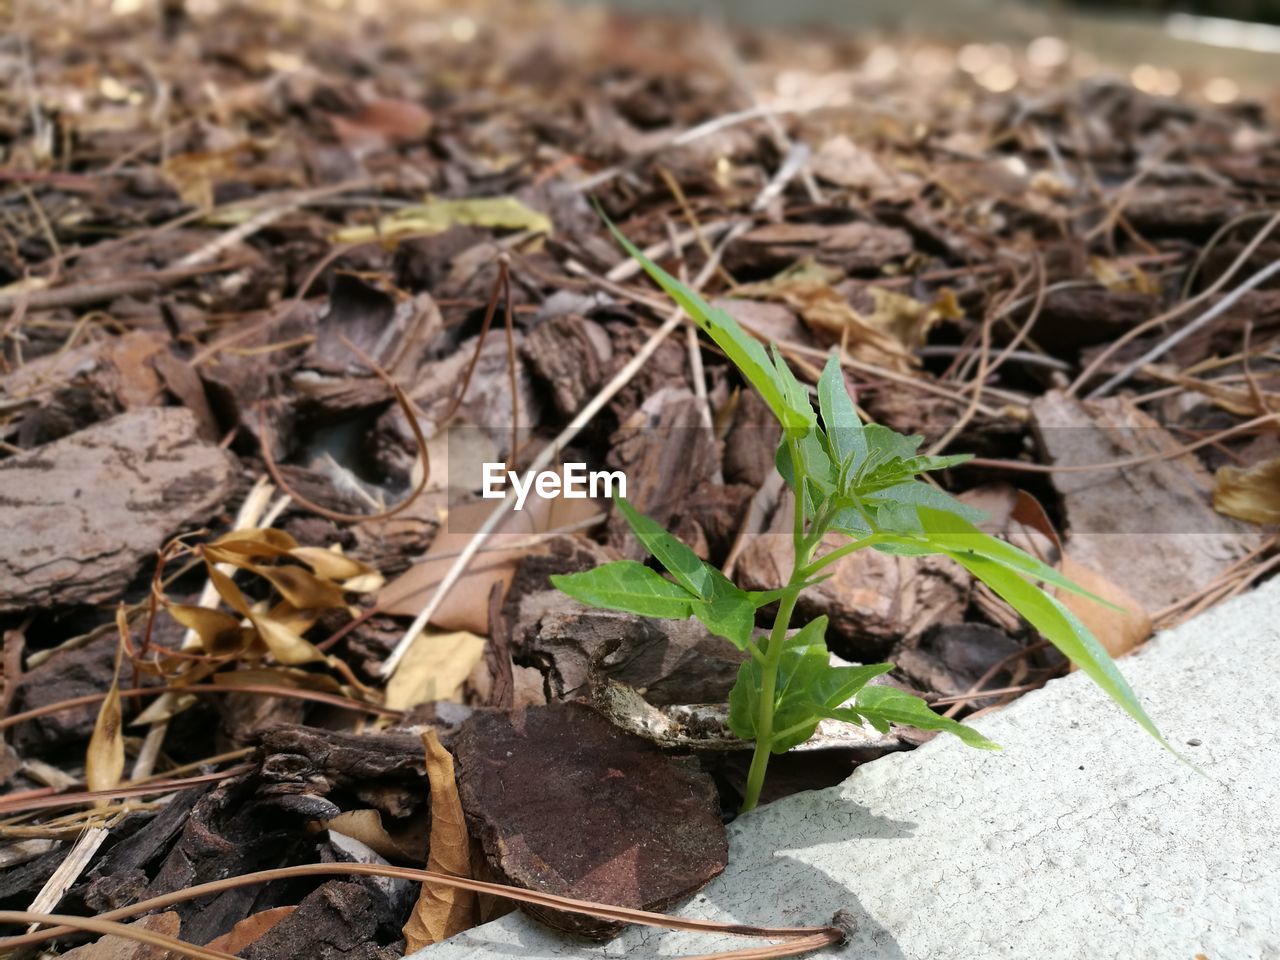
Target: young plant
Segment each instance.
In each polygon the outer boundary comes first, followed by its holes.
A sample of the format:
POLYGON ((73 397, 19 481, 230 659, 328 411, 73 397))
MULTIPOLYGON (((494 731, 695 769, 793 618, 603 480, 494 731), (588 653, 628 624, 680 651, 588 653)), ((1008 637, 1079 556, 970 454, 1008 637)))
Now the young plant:
POLYGON ((750 810, 757 804, 770 756, 807 741, 824 717, 870 725, 884 733, 892 723, 949 732, 975 748, 999 749, 976 730, 934 713, 923 700, 892 687, 868 683, 894 665, 831 666, 824 638, 827 619, 820 616, 792 633, 791 622, 801 591, 823 579, 826 568, 852 552, 866 548, 907 556, 942 554, 960 564, 999 595, 1095 682, 1159 742, 1165 742, 1103 647, 1070 611, 1035 581, 1078 593, 1104 603, 1028 553, 984 533, 973 524, 982 515, 920 479, 920 475, 968 460, 967 455, 927 457, 917 453, 923 438, 904 436, 877 424, 863 424, 848 393, 839 362, 833 354, 817 383, 818 413, 774 345, 768 352, 726 312, 713 308, 646 257, 610 224, 619 242, 707 334, 759 392, 783 428, 775 464, 794 495, 794 564, 785 586, 773 591, 744 591, 651 519, 620 498, 616 503, 640 542, 669 574, 667 578, 642 563, 623 559, 583 573, 552 577, 557 588, 588 605, 659 618, 698 618, 709 630, 750 654, 729 696, 729 726, 736 735, 756 742, 741 809, 750 810), (756 610, 775 601, 779 605, 767 640, 753 642, 756 610), (817 550, 831 532, 848 540, 820 555, 817 550))

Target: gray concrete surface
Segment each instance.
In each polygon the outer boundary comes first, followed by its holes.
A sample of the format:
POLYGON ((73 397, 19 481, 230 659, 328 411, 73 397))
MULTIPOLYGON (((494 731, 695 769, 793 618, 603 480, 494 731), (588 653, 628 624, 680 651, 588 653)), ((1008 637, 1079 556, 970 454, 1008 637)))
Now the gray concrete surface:
MULTIPOLYGON (((731 860, 726 873, 680 909, 685 915, 764 924, 820 924, 842 907, 859 918, 855 942, 822 955, 868 960, 979 960, 991 958, 1166 960, 1280 958, 1280 750, 1280 579, 1160 636, 1123 663, 1123 670, 1171 741, 1206 772, 1201 776, 1160 749, 1077 672, 976 723, 1005 750, 986 754, 941 737, 911 753, 892 755, 864 766, 840 787, 790 797, 739 819, 730 827, 731 860)), ((419 960, 685 955, 749 946, 751 941, 634 928, 604 948, 567 940, 516 913, 413 955, 419 960)))

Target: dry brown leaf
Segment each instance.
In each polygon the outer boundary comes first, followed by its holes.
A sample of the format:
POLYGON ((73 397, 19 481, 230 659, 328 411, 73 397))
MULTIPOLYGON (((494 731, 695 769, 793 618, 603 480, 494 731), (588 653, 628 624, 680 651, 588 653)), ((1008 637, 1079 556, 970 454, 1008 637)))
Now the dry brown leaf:
POLYGON ((1280 524, 1280 458, 1273 458, 1245 469, 1229 466, 1220 467, 1215 476, 1215 488, 1213 494, 1213 506, 1220 513, 1258 524, 1280 524))
POLYGON ((240 625, 240 618, 217 610, 191 605, 165 603, 164 608, 179 624, 192 630, 198 635, 202 652, 214 656, 230 656, 244 649, 249 639, 240 625))
POLYGON ((324 653, 280 621, 269 616, 250 613, 249 619, 269 651, 283 665, 297 665, 313 662, 326 662, 328 659, 324 653))
POLYGON ((904 372, 912 371, 917 364, 911 349, 920 344, 932 325, 955 309, 954 294, 932 306, 881 287, 870 286, 861 290, 868 306, 860 311, 835 287, 844 274, 807 259, 766 281, 741 286, 734 291, 734 297, 753 297, 785 303, 797 312, 809 327, 832 342, 841 343, 852 355, 865 362, 882 365, 904 372))
POLYGON ((1064 554, 1059 564, 1062 574, 1083 588, 1126 611, 1124 615, 1108 609, 1085 597, 1062 590, 1057 590, 1057 599, 1075 615, 1094 635, 1113 658, 1127 654, 1147 640, 1152 632, 1152 621, 1147 611, 1134 597, 1099 573, 1072 560, 1064 554))
POLYGON ((382 822, 379 812, 373 809, 359 809, 342 813, 326 822, 326 828, 353 838, 371 849, 380 856, 392 863, 422 862, 420 856, 416 857, 389 834, 382 822))
POLYGON ((424 630, 417 635, 386 687, 386 706, 405 711, 421 703, 439 700, 461 701, 461 690, 467 678, 484 655, 486 640, 468 631, 437 633, 424 630))
MULTIPOLYGON (((600 509, 592 500, 548 500, 531 497, 524 510, 508 512, 487 543, 495 548, 482 550, 446 597, 430 621, 430 625, 446 630, 464 630, 480 635, 488 635, 489 596, 493 584, 500 582, 504 589, 509 585, 517 564, 539 548, 526 544, 508 549, 502 549, 503 542, 520 541, 530 535, 568 526, 596 515, 600 509)), ((426 604, 460 553, 472 539, 473 533, 495 508, 497 502, 483 500, 459 505, 450 510, 448 524, 437 533, 424 559, 382 589, 377 598, 377 605, 385 614, 416 616, 426 604)))
POLYGON ((1113 292, 1132 292, 1155 296, 1162 292, 1159 281, 1136 264, 1096 256, 1089 259, 1089 271, 1100 285, 1113 292))
POLYGON ((1231 386, 1204 380, 1166 369, 1159 364, 1151 364, 1143 372, 1154 379, 1194 391, 1204 396, 1227 412, 1250 418, 1268 414, 1280 405, 1280 395, 1274 391, 1260 389, 1256 391, 1248 386, 1231 386))
POLYGON ((399 144, 409 143, 423 138, 431 128, 432 114, 419 104, 407 100, 383 98, 372 100, 364 104, 358 112, 349 116, 330 114, 329 119, 335 134, 347 146, 364 150, 381 150, 399 144))
MULTIPOLYGON (((434 729, 428 729, 423 735, 428 777, 430 785, 432 818, 427 869, 470 878, 470 843, 456 783, 452 756, 443 748, 434 729)), ((470 928, 478 922, 477 895, 468 891, 446 888, 424 882, 417 902, 409 920, 403 928, 406 944, 405 953, 411 953, 470 928)))
POLYGON ((271 566, 244 564, 246 569, 268 581, 288 603, 299 610, 314 609, 337 609, 345 605, 342 588, 332 581, 322 579, 299 566, 271 566))
POLYGON ((209 942, 206 947, 212 950, 219 950, 232 954, 237 954, 253 943, 296 910, 296 906, 286 905, 261 911, 251 915, 236 923, 231 931, 209 942))

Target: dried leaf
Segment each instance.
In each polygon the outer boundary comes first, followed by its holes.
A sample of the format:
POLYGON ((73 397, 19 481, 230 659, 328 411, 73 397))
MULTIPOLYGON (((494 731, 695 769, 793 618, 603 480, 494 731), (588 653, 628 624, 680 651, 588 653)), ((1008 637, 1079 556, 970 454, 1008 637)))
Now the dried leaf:
POLYGON ((217 592, 224 602, 241 616, 248 616, 250 612, 250 605, 239 588, 228 575, 217 569, 212 562, 206 561, 206 571, 217 592))
POLYGON ((267 615, 257 614, 250 614, 249 618, 269 652, 281 663, 287 665, 297 665, 305 663, 327 661, 326 655, 283 623, 267 615))
POLYGON ((347 146, 372 150, 384 149, 400 144, 421 140, 431 130, 432 114, 419 104, 406 100, 382 98, 365 103, 357 114, 349 116, 330 114, 329 120, 338 138, 347 146))
POLYGON ((212 950, 220 950, 230 954, 238 954, 260 938, 297 909, 293 904, 264 910, 251 915, 236 923, 230 931, 206 944, 206 948, 212 950))
POLYGON ((546 215, 530 208, 512 196, 459 199, 432 199, 423 204, 404 208, 380 220, 376 227, 354 227, 338 231, 332 237, 333 243, 349 243, 364 242, 377 238, 388 239, 408 233, 421 234, 441 233, 455 226, 467 225, 492 228, 552 233, 552 223, 546 215))
POLYGON ((914 369, 916 362, 910 349, 921 343, 930 327, 939 319, 952 314, 955 308, 953 294, 933 306, 883 288, 872 286, 864 289, 869 308, 859 312, 834 285, 844 278, 840 272, 806 259, 769 280, 741 286, 734 291, 735 297, 754 297, 782 302, 793 308, 814 331, 837 343, 843 343, 850 353, 864 361, 885 365, 904 372, 914 369))
POLYGON ((371 566, 344 555, 336 545, 331 550, 315 547, 298 547, 289 551, 290 555, 306 564, 319 576, 342 583, 344 590, 363 593, 378 589, 382 582, 381 574, 371 566))
POLYGON ((1089 263, 1089 270, 1100 285, 1113 292, 1129 292, 1155 296, 1162 292, 1159 281, 1136 264, 1099 257, 1091 257, 1089 263))
POLYGON ((367 846, 380 856, 393 863, 420 862, 420 855, 416 857, 408 851, 389 834, 383 825, 379 811, 372 809, 359 809, 342 813, 326 822, 326 828, 353 838, 367 846))
POLYGON ((1123 609, 1124 615, 1112 611, 1083 596, 1063 590, 1056 591, 1058 601, 1072 612, 1094 635, 1113 658, 1129 653, 1149 638, 1153 628, 1152 621, 1147 611, 1132 595, 1097 572, 1072 560, 1064 553, 1058 566, 1062 574, 1084 589, 1123 609))
MULTIPOLYGON (((488 635, 488 597, 494 583, 509 584, 518 563, 537 549, 524 545, 504 550, 501 545, 508 538, 518 541, 529 535, 568 526, 595 515, 599 508, 592 500, 547 499, 531 497, 524 510, 507 512, 489 542, 495 549, 485 549, 477 555, 431 619, 431 625, 447 630, 464 630, 481 635, 488 635)), ((479 501, 460 505, 450 511, 448 526, 438 532, 424 559, 382 589, 376 598, 379 609, 388 614, 414 616, 420 611, 473 535, 494 508, 496 501, 479 501)))
MULTIPOLYGON (((427 869, 470 878, 470 843, 456 783, 452 756, 443 748, 434 729, 428 729, 423 735, 428 777, 430 785, 432 818, 427 869)), ((478 922, 477 896, 472 892, 440 887, 424 881, 417 904, 403 930, 406 941, 405 953, 411 953, 470 928, 478 922)))
POLYGON ((242 558, 260 559, 281 557, 298 548, 296 540, 286 532, 273 528, 250 528, 230 531, 203 547, 207 557, 211 553, 218 562, 239 563, 242 558))
POLYGON ((216 657, 231 656, 244 649, 251 637, 241 626, 241 618, 220 611, 192 605, 166 603, 163 607, 178 623, 197 633, 203 653, 216 657))
POLYGON ((420 703, 439 700, 461 701, 461 688, 476 665, 484 657, 485 639, 465 630, 441 634, 423 630, 415 638, 396 672, 388 682, 386 690, 386 705, 396 709, 408 709, 420 703))
POLYGON ((286 601, 298 610, 333 609, 345 606, 342 588, 330 580, 324 580, 301 567, 284 565, 278 566, 250 565, 246 564, 244 568, 269 581, 286 601))
POLYGON ((121 699, 119 693, 119 673, 124 641, 128 636, 128 623, 122 606, 117 609, 116 620, 121 640, 117 653, 112 683, 106 698, 100 707, 94 729, 88 745, 85 763, 85 773, 86 785, 90 791, 108 790, 119 784, 123 776, 125 761, 121 699))
POLYGON ((1280 456, 1257 464, 1247 469, 1225 466, 1216 471, 1213 505, 1218 512, 1258 524, 1280 524, 1280 456))
POLYGON ((101 705, 86 755, 85 772, 87 788, 92 791, 108 790, 118 785, 123 775, 125 761, 122 722, 121 700, 117 681, 113 681, 107 696, 101 705))

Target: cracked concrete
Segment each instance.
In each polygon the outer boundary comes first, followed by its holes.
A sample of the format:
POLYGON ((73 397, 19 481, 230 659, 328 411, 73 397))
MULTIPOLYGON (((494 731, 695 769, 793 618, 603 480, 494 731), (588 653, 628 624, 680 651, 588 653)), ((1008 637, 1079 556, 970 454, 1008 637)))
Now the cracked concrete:
MULTIPOLYGON (((986 958, 1173 960, 1280 960, 1280 789, 1274 772, 1280 768, 1280 580, 1273 581, 1157 638, 1121 665, 1145 707, 1173 744, 1206 773, 1203 777, 1162 750, 1077 672, 975 724, 1005 747, 1002 753, 975 752, 948 738, 865 765, 840 787, 791 797, 741 818, 731 826, 728 870, 678 911, 684 915, 747 923, 801 925, 825 923, 838 908, 850 911, 859 922, 852 944, 820 954, 870 960, 940 960, 986 958)), ((567 940, 516 913, 414 954, 415 960, 481 960, 695 954, 750 946, 751 940, 634 928, 604 947, 567 940)))

